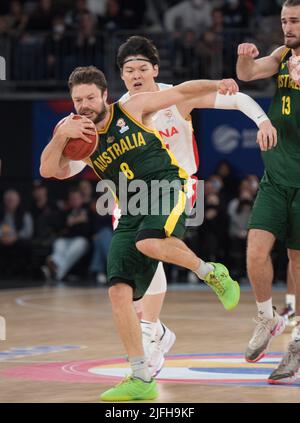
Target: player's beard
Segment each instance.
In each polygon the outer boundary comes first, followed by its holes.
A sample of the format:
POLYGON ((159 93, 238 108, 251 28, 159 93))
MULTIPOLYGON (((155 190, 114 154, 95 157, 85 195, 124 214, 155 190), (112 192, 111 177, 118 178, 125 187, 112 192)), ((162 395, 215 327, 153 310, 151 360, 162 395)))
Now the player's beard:
POLYGON ((89 118, 94 122, 92 123, 97 124, 103 120, 106 116, 108 109, 104 103, 102 107, 99 112, 95 110, 91 109, 89 109, 81 110, 80 113, 82 116, 86 116, 83 114, 87 112, 89 113, 93 112, 96 116, 93 118, 89 118))
POLYGON ((286 39, 285 37, 285 46, 288 48, 296 49, 300 48, 300 38, 296 38, 291 40, 292 39, 286 39))
POLYGON ((104 103, 103 106, 99 113, 97 115, 95 119, 93 119, 94 124, 98 124, 99 122, 103 121, 107 114, 108 110, 108 109, 104 103))

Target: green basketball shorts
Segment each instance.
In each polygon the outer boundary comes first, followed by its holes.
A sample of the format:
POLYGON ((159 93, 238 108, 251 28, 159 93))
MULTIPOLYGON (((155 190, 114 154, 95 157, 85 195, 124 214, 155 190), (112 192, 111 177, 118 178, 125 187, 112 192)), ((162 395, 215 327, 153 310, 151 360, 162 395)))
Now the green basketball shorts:
POLYGON ((277 238, 285 242, 287 248, 291 249, 300 250, 300 189, 280 185, 274 182, 266 171, 260 183, 259 191, 253 207, 252 214, 249 223, 249 229, 261 229, 272 233, 277 238))
POLYGON ((179 238, 183 237, 185 230, 185 224, 186 216, 185 211, 186 195, 183 190, 178 189, 175 195, 171 195, 169 200, 171 205, 170 210, 168 214, 163 214, 161 208, 158 209, 158 214, 142 215, 133 216, 131 215, 123 215, 120 220, 117 228, 114 233, 109 250, 107 266, 109 284, 113 285, 119 282, 125 283, 133 287, 133 300, 141 298, 147 290, 157 269, 158 261, 150 258, 146 256, 137 250, 136 245, 137 240, 149 238, 164 238, 174 236, 179 238))

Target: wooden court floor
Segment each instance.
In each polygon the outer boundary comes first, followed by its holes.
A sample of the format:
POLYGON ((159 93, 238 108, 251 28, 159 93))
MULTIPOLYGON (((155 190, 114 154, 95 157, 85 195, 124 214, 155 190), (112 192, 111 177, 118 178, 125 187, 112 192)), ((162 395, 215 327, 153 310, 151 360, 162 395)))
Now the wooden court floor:
MULTIPOLYGON (((121 372, 126 372, 126 363, 119 358, 124 356, 124 351, 115 332, 106 290, 99 288, 86 289, 78 288, 38 288, 0 291, 0 314, 6 318, 8 340, 0 342, 0 403, 76 402, 97 403, 101 392, 117 382, 121 372)), ((158 381, 160 396, 154 403, 175 403, 184 402, 199 403, 300 402, 300 380, 293 386, 268 386, 265 381, 280 358, 279 353, 285 349, 291 336, 285 333, 273 341, 269 354, 263 362, 255 365, 246 363, 242 354, 253 332, 255 311, 254 299, 251 292, 242 292, 240 305, 234 312, 226 312, 211 291, 172 291, 168 292, 161 319, 176 333, 177 339, 158 381)), ((274 304, 282 305, 284 292, 274 292, 274 304)))

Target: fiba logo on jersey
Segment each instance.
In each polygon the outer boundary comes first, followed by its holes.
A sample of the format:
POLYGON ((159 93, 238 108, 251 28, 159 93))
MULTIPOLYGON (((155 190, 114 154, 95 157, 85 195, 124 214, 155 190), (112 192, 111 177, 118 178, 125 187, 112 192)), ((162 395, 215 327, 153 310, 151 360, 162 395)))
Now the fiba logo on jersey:
POLYGON ((0 56, 0 80, 6 80, 6 62, 4 57, 0 56))
POLYGON ((227 125, 223 125, 216 128, 213 133, 212 136, 213 145, 218 152, 223 153, 229 154, 239 146, 240 134, 238 130, 227 125))
POLYGON ((0 341, 2 341, 6 340, 6 321, 4 317, 2 316, 0 316, 0 341))

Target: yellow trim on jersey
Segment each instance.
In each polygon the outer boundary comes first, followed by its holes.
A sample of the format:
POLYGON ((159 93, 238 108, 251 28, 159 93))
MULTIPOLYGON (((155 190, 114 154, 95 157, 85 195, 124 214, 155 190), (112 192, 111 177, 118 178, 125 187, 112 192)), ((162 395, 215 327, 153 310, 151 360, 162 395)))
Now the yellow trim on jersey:
MULTIPOLYGON (((107 131, 112 121, 114 114, 114 104, 111 104, 110 107, 110 117, 108 122, 105 128, 101 130, 97 130, 98 134, 105 134, 107 131)), ((99 140, 98 141, 99 143, 99 140)))
POLYGON ((180 217, 184 211, 185 210, 186 200, 186 196, 184 192, 183 191, 179 191, 179 196, 178 201, 176 205, 173 209, 168 218, 164 227, 165 233, 169 238, 172 234, 180 217))
POLYGON ((180 167, 178 162, 174 154, 167 148, 165 143, 164 143, 163 139, 158 130, 156 130, 155 133, 156 137, 158 138, 161 143, 162 148, 165 149, 169 156, 171 160, 171 164, 179 168, 179 177, 183 179, 189 179, 189 175, 184 169, 180 167))
POLYGON ((291 49, 290 48, 286 48, 283 52, 281 57, 281 61, 279 62, 283 62, 283 60, 284 60, 286 56, 289 52, 291 49))
POLYGON ((147 127, 142 123, 140 122, 132 116, 129 112, 124 109, 119 100, 118 105, 119 107, 124 114, 138 126, 144 130, 145 131, 149 133, 156 134, 156 130, 153 129, 149 127, 147 127))
POLYGON ((168 149, 167 148, 158 130, 149 128, 145 126, 140 122, 139 122, 129 113, 121 106, 120 102, 118 102, 118 104, 122 112, 138 126, 140 127, 147 132, 150 133, 154 134, 158 139, 161 142, 162 148, 166 150, 171 159, 171 164, 179 168, 179 177, 184 179, 188 179, 189 177, 188 173, 182 168, 179 165, 173 153, 168 149))

